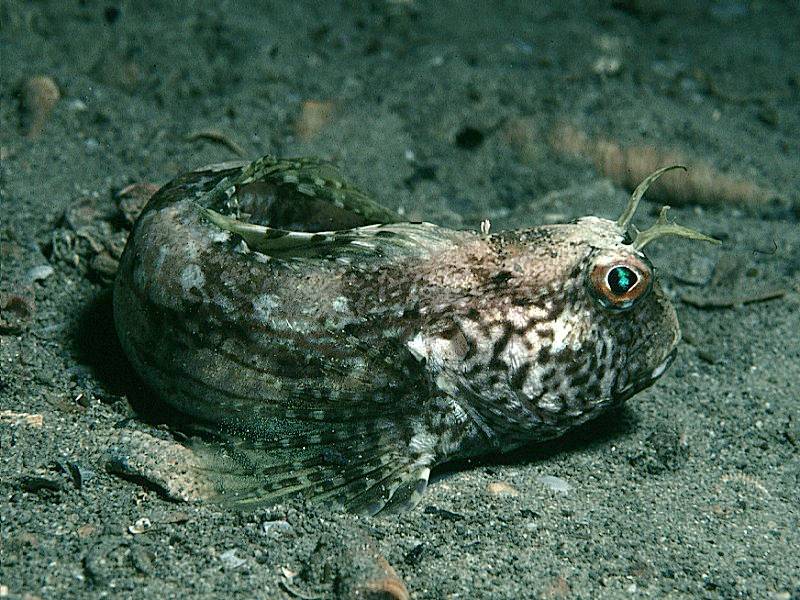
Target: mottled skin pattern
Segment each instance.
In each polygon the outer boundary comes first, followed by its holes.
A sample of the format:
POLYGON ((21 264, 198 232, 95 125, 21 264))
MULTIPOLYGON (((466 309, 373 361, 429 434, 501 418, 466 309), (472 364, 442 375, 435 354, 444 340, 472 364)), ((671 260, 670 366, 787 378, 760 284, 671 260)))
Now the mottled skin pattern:
POLYGON ((321 178, 299 163, 288 163, 293 169, 278 169, 237 182, 241 164, 205 168, 177 179, 157 193, 139 218, 122 259, 114 294, 115 319, 120 340, 136 371, 160 399, 223 437, 215 442, 196 442, 193 448, 219 499, 237 502, 267 502, 293 492, 340 501, 352 509, 372 512, 417 502, 433 465, 446 460, 514 447, 557 436, 649 386, 666 369, 680 336, 674 310, 654 280, 648 261, 615 222, 590 216, 571 223, 489 235, 450 230, 426 223, 390 223, 392 215, 360 196, 353 207, 333 197, 334 210, 306 230, 345 230, 280 250, 266 242, 245 244, 238 234, 209 220, 201 205, 245 222, 295 229, 304 200, 318 217, 321 191, 342 188, 346 199, 359 192, 340 183, 330 170, 321 178), (604 265, 631 265, 650 285, 624 310, 611 310, 600 301, 590 273, 604 265))

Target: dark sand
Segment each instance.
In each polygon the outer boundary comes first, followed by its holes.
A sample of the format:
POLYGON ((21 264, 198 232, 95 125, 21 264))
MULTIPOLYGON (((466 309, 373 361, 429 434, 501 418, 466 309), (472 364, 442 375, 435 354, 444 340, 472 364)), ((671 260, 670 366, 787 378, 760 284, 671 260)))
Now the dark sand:
MULTIPOLYGON (((800 232, 795 206, 800 195, 800 9, 796 2, 624 2, 503 3, 446 3, 421 1, 308 3, 301 9, 288 2, 202 2, 202 9, 175 2, 1 2, 0 7, 0 146, 3 157, 0 203, 0 291, 35 298, 35 310, 25 330, 0 334, 0 412, 0 450, 0 595, 15 598, 147 597, 294 597, 282 589, 283 569, 299 573, 290 588, 306 596, 329 597, 357 560, 313 556, 318 540, 350 540, 365 531, 405 581, 413 598, 800 598, 800 232), (617 217, 626 197, 587 162, 557 155, 544 142, 544 132, 563 118, 600 137, 681 150, 784 196, 782 202, 752 208, 683 206, 672 213, 680 222, 725 239, 721 248, 680 240, 659 241, 650 251, 664 286, 673 295, 685 335, 675 364, 659 383, 632 399, 627 408, 547 446, 440 473, 417 510, 397 517, 358 518, 296 503, 242 514, 164 501, 158 494, 105 472, 108 441, 121 429, 137 429, 170 438, 157 414, 144 424, 128 401, 143 396, 115 344, 106 284, 87 264, 93 254, 79 240, 77 268, 51 241, 68 230, 63 212, 84 202, 92 210, 114 214, 114 192, 135 181, 162 183, 183 170, 237 157, 221 143, 186 140, 190 133, 211 128, 227 133, 251 157, 263 154, 328 156, 387 205, 450 226, 476 228, 481 218, 493 217, 493 227, 517 227, 592 214, 617 217), (37 140, 22 137, 18 92, 23 81, 39 73, 55 79, 62 96, 37 140), (694 308, 680 297, 750 296, 779 288, 783 298, 715 310, 694 308), (296 126, 304 101, 333 102, 332 118, 302 140, 296 126), (517 494, 493 495, 486 488, 495 481, 512 485, 517 494), (571 489, 555 492, 540 477, 561 477, 571 489), (153 526, 134 535, 128 528, 145 516, 153 526), (594 64, 603 56, 620 60, 599 73, 594 64), (717 288, 708 283, 713 270, 727 273, 717 288), (261 523, 286 520, 267 532, 261 523)), ((658 204, 646 202, 636 221, 646 227, 658 204)))

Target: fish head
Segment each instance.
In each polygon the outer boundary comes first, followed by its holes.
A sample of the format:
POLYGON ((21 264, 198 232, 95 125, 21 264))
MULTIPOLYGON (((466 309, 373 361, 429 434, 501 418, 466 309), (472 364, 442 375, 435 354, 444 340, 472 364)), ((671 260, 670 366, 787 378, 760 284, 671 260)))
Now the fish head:
POLYGON ((502 272, 511 274, 494 300, 501 310, 487 310, 491 324, 482 326, 491 341, 489 364, 507 371, 501 380, 507 383, 522 405, 532 406, 540 417, 579 418, 596 413, 595 409, 623 401, 651 384, 663 374, 673 359, 681 334, 675 310, 659 284, 653 264, 643 251, 634 246, 630 237, 615 221, 594 217, 586 217, 571 223, 552 225, 504 235, 502 272))
MULTIPOLYGON (((641 185, 634 193, 626 210, 618 220, 589 216, 567 223, 501 233, 490 238, 495 259, 483 279, 488 283, 479 297, 480 309, 471 311, 458 320, 466 341, 457 366, 473 399, 474 412, 496 439, 522 440, 552 437, 595 416, 653 384, 673 362, 681 335, 675 309, 659 284, 655 268, 642 249, 652 240, 669 235, 716 242, 704 235, 666 220, 664 209, 655 226, 631 236, 629 224, 643 190, 641 185)), ((651 177, 643 183, 644 189, 655 179, 651 177)))
MULTIPOLYGON (((586 217, 569 224, 563 225, 554 252, 562 263, 554 271, 555 278, 550 284, 555 301, 551 304, 560 308, 560 312, 551 319, 554 331, 550 353, 557 357, 564 352, 576 362, 565 367, 565 381, 581 382, 587 380, 596 384, 583 389, 583 403, 615 403, 625 400, 650 385, 664 373, 674 358, 681 334, 675 309, 661 287, 653 264, 643 251, 635 246, 627 232, 622 230, 617 222, 596 217, 586 217)), ((564 383, 564 389, 574 387, 564 383)))

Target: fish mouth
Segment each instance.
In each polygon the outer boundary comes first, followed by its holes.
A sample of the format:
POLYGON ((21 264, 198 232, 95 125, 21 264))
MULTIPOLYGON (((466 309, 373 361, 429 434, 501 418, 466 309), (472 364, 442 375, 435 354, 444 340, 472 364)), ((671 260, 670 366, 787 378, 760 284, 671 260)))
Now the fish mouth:
POLYGON ((617 390, 614 396, 616 401, 623 402, 644 389, 652 385, 669 367, 675 359, 677 352, 677 348, 673 348, 669 353, 655 368, 650 371, 644 372, 634 377, 623 387, 617 390))
POLYGON ((650 378, 651 382, 656 380, 667 370, 674 360, 677 353, 677 349, 673 348, 667 356, 650 374, 650 378))

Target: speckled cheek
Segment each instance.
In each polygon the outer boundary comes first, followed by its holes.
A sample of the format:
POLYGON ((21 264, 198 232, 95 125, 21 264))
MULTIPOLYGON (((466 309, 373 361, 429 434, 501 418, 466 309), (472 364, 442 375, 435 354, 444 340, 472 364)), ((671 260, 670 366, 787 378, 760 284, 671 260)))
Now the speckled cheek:
POLYGON ((567 348, 576 350, 581 346, 582 342, 581 338, 584 331, 590 327, 592 322, 592 315, 590 311, 584 309, 571 311, 567 310, 561 312, 556 319, 552 321, 553 340, 552 343, 552 352, 557 353, 567 348))

